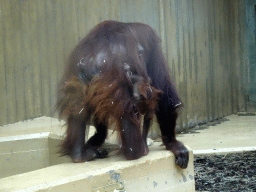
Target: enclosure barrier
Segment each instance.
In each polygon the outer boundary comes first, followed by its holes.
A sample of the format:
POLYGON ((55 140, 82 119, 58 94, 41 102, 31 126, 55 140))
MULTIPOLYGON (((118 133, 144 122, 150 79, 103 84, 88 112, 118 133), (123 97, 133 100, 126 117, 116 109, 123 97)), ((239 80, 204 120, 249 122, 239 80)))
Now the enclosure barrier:
POLYGON ((31 123, 22 123, 4 127, 1 127, 0 140, 0 160, 1 164, 0 171, 0 191, 74 191, 111 192, 116 191, 122 191, 131 192, 138 191, 142 192, 165 191, 195 191, 193 159, 192 149, 190 151, 190 161, 187 169, 183 170, 176 165, 174 155, 163 147, 160 142, 156 142, 150 147, 150 151, 148 155, 137 160, 129 161, 122 156, 114 153, 116 148, 109 147, 110 153, 110 157, 83 163, 74 163, 67 157, 59 157, 58 151, 62 136, 65 130, 58 121, 47 122, 50 118, 38 119, 31 123), (27 128, 22 130, 23 125, 27 128))

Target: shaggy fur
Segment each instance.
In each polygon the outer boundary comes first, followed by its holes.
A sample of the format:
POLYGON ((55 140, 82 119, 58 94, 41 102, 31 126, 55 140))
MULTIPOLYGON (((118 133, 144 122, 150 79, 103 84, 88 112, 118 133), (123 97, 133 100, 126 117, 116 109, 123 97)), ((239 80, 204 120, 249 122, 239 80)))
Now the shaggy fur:
POLYGON ((146 142, 149 127, 154 115, 156 115, 162 135, 163 141, 167 149, 173 152, 177 159, 176 163, 183 168, 186 168, 188 161, 188 151, 182 143, 176 140, 175 133, 175 128, 177 116, 176 109, 182 105, 174 85, 171 80, 168 66, 162 52, 160 44, 160 40, 152 29, 147 25, 136 23, 124 23, 113 21, 105 21, 96 26, 85 38, 80 41, 71 54, 68 63, 66 70, 58 88, 58 96, 57 107, 60 118, 66 119, 67 123, 67 131, 66 136, 62 145, 62 154, 71 156, 74 162, 82 162, 91 160, 98 157, 105 157, 107 153, 99 149, 107 137, 108 129, 114 123, 120 135, 122 148, 121 149, 127 159, 136 159, 148 153, 148 148, 146 142), (95 125, 96 133, 85 144, 85 128, 91 124, 95 125), (144 113, 144 120, 143 131, 141 134, 141 118, 144 113))

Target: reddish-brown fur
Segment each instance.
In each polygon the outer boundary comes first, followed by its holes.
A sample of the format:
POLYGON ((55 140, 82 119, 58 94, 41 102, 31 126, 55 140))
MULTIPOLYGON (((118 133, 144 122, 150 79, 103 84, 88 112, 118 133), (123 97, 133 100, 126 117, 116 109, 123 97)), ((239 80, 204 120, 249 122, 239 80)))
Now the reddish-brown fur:
POLYGON ((160 47, 159 40, 154 31, 147 25, 136 23, 123 23, 112 21, 106 21, 96 26, 77 46, 71 54, 67 68, 58 89, 58 99, 57 106, 61 118, 66 118, 68 127, 66 137, 62 145, 62 153, 65 155, 70 155, 74 162, 81 162, 103 157, 107 155, 106 151, 101 151, 100 147, 104 142, 109 124, 113 122, 117 125, 117 130, 119 131, 122 145, 121 149, 127 159, 136 159, 148 153, 148 148, 146 143, 146 139, 151 120, 155 114, 158 120, 162 134, 163 141, 167 149, 173 151, 177 159, 176 163, 183 168, 187 167, 188 157, 188 152, 182 143, 176 140, 175 135, 175 127, 177 116, 176 110, 181 104, 173 84, 170 79, 169 70, 160 47), (96 133, 85 143, 85 128, 91 124, 95 125, 96 129, 96 133), (143 113, 144 117, 143 134, 140 128, 143 113))

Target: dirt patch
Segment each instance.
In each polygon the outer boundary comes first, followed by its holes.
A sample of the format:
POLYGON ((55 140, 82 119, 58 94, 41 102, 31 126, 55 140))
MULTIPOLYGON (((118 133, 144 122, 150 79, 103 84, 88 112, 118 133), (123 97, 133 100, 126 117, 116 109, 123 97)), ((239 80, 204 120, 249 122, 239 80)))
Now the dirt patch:
POLYGON ((194 164, 195 168, 195 173, 196 191, 256 191, 256 151, 252 151, 254 152, 249 152, 237 153, 222 155, 195 156, 194 164))

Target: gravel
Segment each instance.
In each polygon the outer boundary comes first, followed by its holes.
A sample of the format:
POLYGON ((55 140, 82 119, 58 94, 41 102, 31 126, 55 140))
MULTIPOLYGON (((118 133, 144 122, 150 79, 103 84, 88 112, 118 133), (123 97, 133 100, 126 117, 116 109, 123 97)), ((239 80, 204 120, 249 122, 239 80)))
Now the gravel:
POLYGON ((196 191, 252 191, 256 191, 256 151, 251 151, 253 152, 234 153, 222 155, 205 155, 195 156, 194 164, 195 168, 195 173, 196 191))

